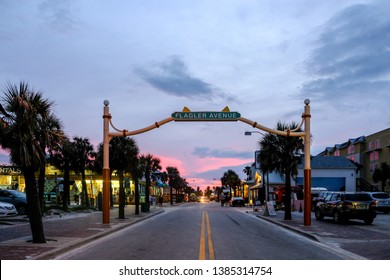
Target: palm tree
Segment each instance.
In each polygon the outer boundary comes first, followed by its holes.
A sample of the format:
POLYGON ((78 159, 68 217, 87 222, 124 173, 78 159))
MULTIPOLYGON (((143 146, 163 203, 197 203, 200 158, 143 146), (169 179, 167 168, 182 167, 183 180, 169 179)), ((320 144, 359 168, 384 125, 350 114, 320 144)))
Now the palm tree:
POLYGON ((385 192, 386 182, 386 181, 390 179, 390 167, 386 162, 382 162, 381 165, 381 167, 374 170, 374 172, 372 176, 374 182, 377 183, 381 180, 382 192, 385 192))
POLYGON ((148 155, 141 155, 140 160, 140 166, 143 173, 145 177, 146 183, 146 187, 145 196, 146 196, 145 200, 147 207, 147 211, 149 211, 149 202, 150 204, 149 197, 149 189, 151 185, 151 176, 152 172, 155 172, 162 169, 161 164, 160 166, 161 161, 160 159, 150 154, 146 154, 148 155))
POLYGON ((138 215, 139 213, 140 198, 139 189, 139 180, 142 178, 143 174, 139 164, 139 156, 135 157, 131 163, 129 170, 130 173, 135 185, 135 214, 138 215))
POLYGON ((85 172, 87 168, 92 168, 93 166, 94 160, 96 156, 93 145, 89 143, 89 138, 73 137, 73 142, 71 142, 72 149, 74 153, 74 156, 71 161, 71 165, 73 170, 77 174, 81 174, 82 178, 82 188, 81 203, 83 206, 90 207, 89 197, 88 194, 86 180, 86 176, 85 172))
POLYGON ((28 214, 32 236, 33 243, 45 243, 46 239, 44 234, 39 196, 35 175, 44 164, 46 160, 46 145, 54 144, 50 141, 46 142, 42 138, 47 139, 51 138, 44 133, 51 133, 44 124, 51 115, 51 110, 53 103, 43 97, 42 92, 35 92, 29 89, 28 83, 20 82, 19 86, 9 84, 5 87, 4 96, 0 105, 0 141, 2 148, 10 152, 10 159, 12 163, 21 167, 25 179, 26 189, 25 187, 28 205, 28 214))
POLYGON ((236 196, 236 190, 239 185, 240 187, 241 181, 235 171, 234 171, 230 169, 222 175, 224 176, 222 177, 221 178, 221 184, 224 186, 229 186, 230 190, 230 195, 232 195, 231 189, 235 190, 234 191, 234 196, 236 196))
POLYGON ((180 175, 179 170, 175 167, 169 166, 167 167, 166 168, 166 172, 168 177, 170 189, 170 204, 173 205, 173 188, 178 188, 180 179, 180 175))
MULTIPOLYGON (((134 179, 133 173, 137 173, 134 171, 138 163, 138 157, 139 149, 134 139, 127 137, 115 137, 111 139, 109 146, 109 161, 111 170, 116 172, 119 178, 119 209, 118 218, 123 219, 125 218, 124 210, 126 199, 124 184, 124 178, 126 171, 129 171, 134 179)), ((138 189, 138 183, 135 188, 138 189)), ((101 146, 101 152, 102 150, 102 144, 101 146)))
POLYGON ((188 185, 188 183, 185 178, 179 177, 179 179, 177 187, 175 188, 176 192, 176 203, 180 202, 178 201, 183 201, 183 193, 188 185))
POLYGON ((64 181, 63 185, 64 187, 62 203, 64 211, 68 211, 68 207, 70 200, 69 195, 70 197, 70 172, 72 169, 71 162, 74 157, 75 159, 75 152, 74 147, 71 142, 69 138, 65 138, 61 145, 58 146, 50 151, 50 155, 49 162, 56 167, 64 172, 64 181))
MULTIPOLYGON (((260 158, 263 172, 265 171, 269 172, 276 171, 284 176, 285 182, 285 200, 284 198, 285 213, 284 220, 291 220, 291 177, 297 175, 298 171, 298 166, 302 160, 302 155, 304 148, 304 144, 302 138, 294 137, 286 137, 269 133, 267 133, 259 143, 261 152, 260 153, 260 158)), ((280 131, 294 130, 297 128, 297 124, 293 123, 290 126, 278 121, 276 129, 280 131)))
MULTIPOLYGON (((65 141, 64 133, 62 130, 62 126, 61 122, 54 114, 50 114, 42 121, 40 137, 41 141, 41 149, 45 151, 48 147, 50 154, 50 150, 55 149, 65 141)), ((44 206, 44 189, 45 181, 46 173, 45 175, 47 161, 42 162, 39 172, 38 183, 39 194, 39 198, 41 205, 42 210, 44 206)))
POLYGON ((245 180, 249 181, 252 180, 252 171, 250 166, 246 166, 243 170, 243 172, 247 175, 247 179, 245 180))

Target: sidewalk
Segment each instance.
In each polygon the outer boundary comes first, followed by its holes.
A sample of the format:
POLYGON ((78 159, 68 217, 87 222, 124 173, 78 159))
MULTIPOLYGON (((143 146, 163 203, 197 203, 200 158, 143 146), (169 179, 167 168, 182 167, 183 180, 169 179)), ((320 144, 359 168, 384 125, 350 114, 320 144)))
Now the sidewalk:
POLYGON ((264 215, 264 208, 262 208, 257 211, 247 210, 246 212, 272 223, 288 229, 312 239, 323 243, 322 237, 327 237, 332 236, 336 237, 337 233, 340 232, 340 228, 333 227, 333 225, 323 224, 319 224, 315 218, 314 213, 311 213, 311 217, 310 226, 304 226, 304 217, 303 212, 295 211, 291 212, 291 220, 284 220, 284 211, 276 211, 275 214, 277 215, 264 215))
POLYGON ((150 212, 140 212, 139 215, 135 215, 135 206, 129 204, 125 208, 125 219, 118 219, 118 206, 110 210, 110 224, 102 224, 102 212, 98 211, 78 213, 72 213, 58 212, 52 215, 43 217, 44 230, 47 243, 40 244, 32 243, 31 231, 28 219, 25 217, 14 219, 2 219, 0 223, 0 260, 16 260, 35 259, 39 260, 52 259, 57 255, 61 253, 75 248, 106 235, 110 234, 123 228, 154 216, 163 213, 165 207, 171 207, 165 203, 163 208, 155 207, 151 207, 150 212))

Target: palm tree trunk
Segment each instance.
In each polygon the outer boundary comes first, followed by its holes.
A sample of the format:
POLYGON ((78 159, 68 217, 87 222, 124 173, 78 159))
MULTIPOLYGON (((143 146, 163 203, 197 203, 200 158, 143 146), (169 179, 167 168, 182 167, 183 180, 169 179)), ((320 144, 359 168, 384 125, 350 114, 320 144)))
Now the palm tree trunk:
POLYGON ((137 177, 134 181, 135 185, 135 214, 138 215, 139 213, 139 207, 140 197, 138 183, 139 185, 138 179, 137 177))
POLYGON ((173 189, 171 185, 170 188, 170 205, 173 205, 173 189))
MULTIPOLYGON (((45 183, 45 175, 46 177, 45 171, 46 163, 44 162, 42 162, 39 170, 38 185, 38 194, 41 210, 44 209, 45 203, 44 199, 44 195, 45 187, 44 189, 45 183)), ((45 151, 46 146, 45 141, 42 141, 42 143, 40 145, 42 151, 45 151)))
POLYGON ((82 174, 82 196, 84 200, 85 205, 88 209, 90 206, 90 202, 89 200, 87 187, 86 180, 85 172, 83 169, 82 174))
POLYGON ((117 201, 114 201, 113 191, 112 184, 112 173, 110 173, 110 206, 111 208, 114 207, 114 203, 117 201))
POLYGON ((45 173, 45 165, 42 165, 39 172, 38 185, 38 193, 39 201, 41 209, 44 209, 45 203, 44 199, 44 195, 45 173))
POLYGON ((150 204, 149 197, 150 193, 149 189, 151 184, 150 181, 150 175, 147 171, 145 174, 146 180, 145 197, 146 208, 146 212, 149 212, 150 204))
POLYGON ((27 208, 30 225, 31 230, 32 234, 33 243, 46 243, 43 227, 42 216, 40 205, 39 197, 34 171, 27 168, 23 168, 23 172, 25 180, 26 186, 27 208))
POLYGON ((125 205, 125 198, 124 181, 124 177, 123 172, 119 172, 118 174, 119 180, 119 205, 118 218, 121 219, 125 219, 125 209, 124 211, 125 205))
POLYGON ((70 192, 70 171, 68 166, 67 166, 64 171, 64 177, 63 188, 62 203, 63 209, 64 211, 68 211, 69 200, 70 192))
POLYGON ((284 220, 290 220, 292 219, 291 214, 291 176, 290 171, 286 171, 285 176, 286 176, 285 181, 286 182, 285 187, 285 196, 284 200, 285 210, 284 220))

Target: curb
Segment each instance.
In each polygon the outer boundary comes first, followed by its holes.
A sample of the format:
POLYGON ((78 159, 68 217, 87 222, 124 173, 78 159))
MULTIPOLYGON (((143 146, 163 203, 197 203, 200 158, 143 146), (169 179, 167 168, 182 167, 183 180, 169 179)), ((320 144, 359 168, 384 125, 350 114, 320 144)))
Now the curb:
POLYGON ((313 240, 318 242, 322 242, 322 239, 319 237, 315 235, 299 229, 297 228, 286 224, 267 217, 265 216, 259 215, 257 215, 255 216, 266 221, 277 225, 295 232, 300 234, 313 240))
POLYGON ((83 239, 72 241, 59 247, 49 251, 30 258, 28 260, 50 260, 54 258, 58 255, 74 249, 88 243, 109 235, 113 233, 117 232, 125 228, 158 215, 164 212, 164 209, 151 214, 144 217, 128 223, 124 223, 104 232, 98 233, 89 237, 83 239))
MULTIPOLYGON (((251 214, 253 215, 258 218, 262 219, 268 222, 282 227, 295 232, 311 239, 318 242, 323 243, 323 239, 320 237, 316 235, 305 231, 295 227, 282 222, 280 222, 272 218, 269 218, 269 216, 264 216, 261 212, 257 212, 260 214, 251 214)), ((245 211, 246 213, 250 214, 252 213, 248 211, 245 211)))

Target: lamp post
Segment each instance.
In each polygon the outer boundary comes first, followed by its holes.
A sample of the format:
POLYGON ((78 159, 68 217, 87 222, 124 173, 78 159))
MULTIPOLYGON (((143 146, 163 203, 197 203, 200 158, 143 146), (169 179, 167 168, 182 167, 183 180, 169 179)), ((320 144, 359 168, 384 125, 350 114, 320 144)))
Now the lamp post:
POLYGON ((310 122, 311 115, 310 110, 310 100, 305 98, 304 103, 305 104, 304 111, 302 117, 304 120, 305 125, 304 130, 305 135, 304 136, 304 155, 305 153, 304 160, 304 226, 311 226, 311 170, 310 143, 311 141, 310 122))
POLYGON ((102 170, 103 176, 103 191, 102 218, 103 224, 110 224, 110 178, 109 155, 109 144, 110 140, 109 131, 109 124, 111 117, 109 110, 109 101, 105 99, 104 103, 104 107, 103 118, 104 122, 103 133, 104 137, 103 142, 103 166, 102 170))
POLYGON ((245 135, 247 136, 251 136, 253 132, 254 133, 258 133, 264 136, 264 133, 257 131, 245 131, 245 135))

